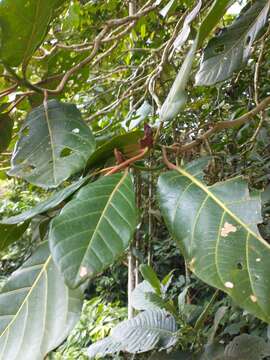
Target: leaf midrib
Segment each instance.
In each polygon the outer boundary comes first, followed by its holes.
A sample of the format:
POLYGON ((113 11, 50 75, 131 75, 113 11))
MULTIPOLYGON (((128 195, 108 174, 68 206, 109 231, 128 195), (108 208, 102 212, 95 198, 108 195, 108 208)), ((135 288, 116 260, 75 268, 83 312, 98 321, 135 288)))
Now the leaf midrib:
POLYGON ((44 272, 46 271, 50 262, 52 258, 51 254, 43 265, 37 277, 33 283, 29 291, 19 308, 11 321, 7 326, 0 336, 0 338, 5 335, 6 331, 8 331, 12 325, 16 320, 20 312, 24 306, 27 302, 29 298, 35 287, 39 281, 44 272))
POLYGON ((123 175, 119 181, 116 185, 109 197, 105 206, 101 213, 99 220, 92 235, 83 257, 78 268, 77 275, 76 273, 76 278, 78 278, 80 269, 81 267, 84 263, 86 256, 87 256, 92 244, 93 240, 98 232, 99 228, 99 227, 105 216, 107 210, 111 203, 111 201, 115 194, 123 183, 126 178, 128 174, 128 171, 125 171, 123 175))
POLYGON ((228 214, 237 222, 248 232, 255 238, 261 242, 267 247, 270 248, 270 244, 267 243, 264 239, 260 237, 249 228, 242 220, 229 209, 228 209, 224 203, 209 190, 207 186, 206 186, 194 177, 194 176, 187 172, 182 168, 177 168, 177 171, 181 174, 186 177, 195 184, 207 194, 213 200, 228 214))

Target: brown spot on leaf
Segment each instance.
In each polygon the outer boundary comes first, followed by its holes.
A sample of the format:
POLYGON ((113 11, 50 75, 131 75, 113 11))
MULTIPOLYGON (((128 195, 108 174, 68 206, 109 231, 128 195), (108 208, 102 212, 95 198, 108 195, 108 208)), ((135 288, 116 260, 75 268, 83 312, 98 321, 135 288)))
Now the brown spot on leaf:
POLYGON ((193 257, 189 263, 189 267, 192 272, 194 272, 194 268, 195 270, 194 266, 196 259, 194 258, 193 257))
POLYGON ((233 225, 227 222, 226 221, 222 229, 221 230, 221 236, 223 237, 227 237, 232 231, 233 233, 237 231, 237 228, 233 225))
POLYGON ((251 296, 250 294, 250 298, 253 303, 256 303, 257 301, 257 300, 256 296, 252 294, 251 296))

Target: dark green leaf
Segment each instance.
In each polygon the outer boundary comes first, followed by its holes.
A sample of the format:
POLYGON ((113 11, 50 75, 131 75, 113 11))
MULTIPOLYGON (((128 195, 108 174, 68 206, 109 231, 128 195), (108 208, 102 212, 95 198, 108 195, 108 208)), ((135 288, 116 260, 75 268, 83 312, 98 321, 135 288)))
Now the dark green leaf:
POLYGON ((14 242, 18 240, 19 240, 26 230, 28 228, 29 222, 24 222, 26 223, 14 225, 12 224, 4 224, 0 223, 0 251, 4 250, 5 248, 14 242))
POLYGON ((75 192, 86 183, 89 179, 89 177, 85 177, 63 189, 56 193, 48 199, 39 203, 38 205, 33 208, 13 217, 5 218, 0 222, 0 224, 18 224, 25 221, 54 208, 61 204, 61 203, 75 192))
POLYGON ((239 177, 208 187, 201 182, 193 173, 180 167, 178 171, 174 171, 163 174, 159 179, 159 196, 161 209, 167 225, 173 237, 182 249, 190 268, 199 278, 207 283, 228 293, 236 303, 256 316, 267 322, 270 322, 270 305, 268 300, 270 296, 270 270, 268 264, 268 259, 270 255, 270 246, 261 238, 257 229, 257 224, 261 222, 261 208, 260 197, 256 194, 250 194, 246 182, 239 177))
POLYGON ((80 291, 69 290, 65 285, 63 278, 56 268, 54 264, 48 248, 48 243, 44 242, 24 265, 12 275, 0 293, 0 353, 1 359, 10 360, 26 359, 37 360, 43 360, 49 352, 59 345, 66 337, 77 321, 80 314, 82 303, 81 295, 80 291))
POLYGON ((0 58, 2 61, 10 66, 18 66, 22 63, 27 63, 35 51, 44 39, 49 29, 49 24, 53 18, 54 12, 66 0, 27 0, 2 0, 0 3, 0 58))
POLYGON ((99 147, 91 156, 88 161, 87 168, 90 168, 94 166, 99 166, 104 164, 109 158, 114 157, 114 149, 116 148, 123 153, 126 157, 131 157, 137 154, 140 149, 139 141, 144 135, 142 131, 135 131, 126 134, 117 136, 107 142, 99 147))
POLYGON ((18 176, 32 183, 42 187, 49 188, 57 186, 73 174, 81 170, 85 167, 88 158, 93 152, 95 148, 95 141, 90 129, 82 120, 80 113, 74 105, 62 103, 55 100, 49 100, 46 106, 42 105, 34 110, 28 115, 20 132, 20 137, 13 154, 12 161, 12 166, 9 175, 18 176))
POLYGON ((12 137, 13 124, 13 120, 6 114, 1 114, 0 117, 0 153, 6 150, 8 147, 11 141, 12 137))
POLYGON ((229 27, 223 30, 220 35, 211 40, 205 50, 203 59, 199 71, 196 76, 196 81, 197 85, 212 85, 225 80, 232 76, 233 72, 240 70, 242 66, 247 60, 252 50, 253 43, 262 27, 264 26, 267 20, 270 4, 268 0, 258 0, 246 11, 229 27))
POLYGON ((54 259, 64 276, 68 285, 72 287, 76 287, 88 278, 91 278, 99 273, 112 264, 127 248, 135 230, 137 222, 135 202, 135 198, 131 176, 127 172, 101 178, 101 179, 82 188, 76 195, 62 210, 60 214, 52 222, 49 236, 51 249, 54 259))
POLYGON ((140 271, 145 281, 146 280, 151 285, 156 292, 156 293, 160 295, 161 293, 161 284, 155 272, 149 265, 143 264, 141 265, 140 266, 140 271))

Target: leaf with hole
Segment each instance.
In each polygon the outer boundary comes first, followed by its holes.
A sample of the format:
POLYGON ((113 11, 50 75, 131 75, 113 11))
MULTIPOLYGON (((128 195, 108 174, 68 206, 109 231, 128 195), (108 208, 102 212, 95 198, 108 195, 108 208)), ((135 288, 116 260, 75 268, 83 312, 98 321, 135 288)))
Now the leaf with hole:
POLYGON ((267 21, 270 4, 268 0, 261 0, 256 2, 247 10, 245 9, 237 20, 232 25, 227 28, 223 29, 220 35, 210 40, 204 52, 204 55, 198 72, 196 76, 196 85, 212 85, 230 78, 234 72, 239 71, 243 65, 248 59, 252 50, 252 45, 258 34, 267 21))
POLYGON ((13 124, 14 124, 13 120, 6 114, 0 114, 0 153, 6 150, 8 147, 11 141, 12 137, 13 124))
POLYGON ((49 352, 62 343, 77 321, 81 312, 82 300, 80 291, 69 290, 64 283, 64 279, 57 269, 54 264, 48 248, 48 242, 44 242, 38 248, 34 254, 25 263, 20 269, 13 273, 0 293, 0 359, 17 360, 22 358, 34 360, 43 360, 49 352))
POLYGON ((229 294, 237 304, 264 321, 270 322, 270 305, 268 300, 270 296, 270 270, 268 264, 268 259, 270 255, 270 245, 261 238, 256 225, 261 222, 261 203, 259 194, 250 193, 246 182, 240 176, 208 187, 197 177, 196 166, 190 165, 186 168, 179 168, 175 171, 168 172, 160 176, 158 184, 159 199, 161 210, 168 228, 180 247, 192 271, 202 280, 210 285, 220 289, 229 294))
POLYGON ((8 218, 4 218, 4 219, 0 221, 0 226, 6 224, 18 224, 25 221, 29 220, 38 215, 53 209, 55 208, 74 193, 86 183, 89 179, 89 177, 85 177, 72 184, 65 188, 59 191, 54 194, 48 199, 41 202, 34 207, 18 215, 13 216, 8 218))
POLYGON ((20 135, 12 157, 10 175, 20 177, 36 185, 46 188, 51 188, 56 187, 72 175, 84 169, 89 156, 95 151, 95 140, 90 129, 83 121, 80 114, 75 105, 59 102, 55 100, 50 100, 44 105, 38 107, 29 113, 20 131, 20 135))
POLYGON ((128 172, 124 172, 110 176, 104 177, 97 181, 89 184, 82 188, 76 195, 62 210, 60 214, 52 221, 49 235, 50 245, 54 260, 66 279, 67 284, 71 287, 78 286, 87 279, 96 275, 112 264, 116 259, 120 257, 127 248, 135 230, 137 223, 137 212, 135 204, 135 197, 132 180, 128 172))
POLYGON ((27 0, 2 0, 0 3, 0 59, 6 64, 13 67, 18 66, 22 63, 26 64, 44 39, 48 32, 50 23, 54 17, 56 9, 66 1, 64 0, 27 0))

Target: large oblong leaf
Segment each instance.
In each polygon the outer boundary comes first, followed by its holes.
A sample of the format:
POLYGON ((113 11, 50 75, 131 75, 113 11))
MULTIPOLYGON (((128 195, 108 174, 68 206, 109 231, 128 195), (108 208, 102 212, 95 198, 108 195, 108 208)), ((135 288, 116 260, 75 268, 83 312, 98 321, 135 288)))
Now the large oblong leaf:
POLYGON ((131 239, 136 226, 136 214, 135 199, 132 181, 128 171, 103 178, 82 188, 70 202, 63 208, 60 214, 52 221, 49 236, 51 250, 55 261, 66 279, 67 284, 71 287, 76 287, 88 278, 91 278, 102 271, 113 263, 127 248, 131 239))
POLYGON ((44 39, 49 29, 48 26, 53 18, 54 12, 65 0, 11 0, 0 0, 0 58, 2 61, 10 66, 18 66, 22 63, 27 63, 27 62, 44 39))
POLYGON ((75 324, 80 314, 82 303, 81 295, 80 291, 69 290, 64 283, 64 279, 57 269, 54 264, 48 248, 48 242, 44 242, 24 265, 12 275, 0 293, 0 359, 7 360, 43 360, 49 352, 59 345, 66 337, 75 324))
POLYGON ((95 141, 90 129, 83 121, 80 114, 75 105, 63 103, 54 100, 50 100, 44 105, 38 107, 29 113, 20 132, 20 137, 12 157, 11 165, 12 165, 9 175, 21 177, 29 182, 45 188, 57 187, 61 183, 75 173, 81 170, 85 167, 87 160, 95 149, 95 141))
POLYGON ((225 80, 232 76, 233 72, 240 70, 244 62, 246 62, 251 52, 253 43, 262 27, 264 26, 267 21, 270 4, 268 0, 260 0, 255 2, 248 10, 243 12, 239 18, 229 27, 224 29, 219 36, 211 39, 205 50, 201 65, 196 77, 196 85, 212 85, 225 80))
POLYGON ((179 245, 189 264, 190 269, 202 280, 211 285, 222 290, 230 295, 236 303, 264 321, 270 322, 270 269, 269 265, 270 245, 262 239, 257 229, 257 224, 261 222, 261 204, 259 195, 249 193, 247 183, 240 177, 232 179, 207 187, 201 180, 196 177, 196 166, 190 166, 189 170, 181 168, 175 171, 165 173, 159 179, 158 187, 161 210, 167 225, 173 237, 179 245))
POLYGON ((177 326, 174 317, 165 311, 160 309, 158 310, 148 310, 141 313, 132 319, 124 321, 117 325, 112 331, 111 336, 106 338, 91 345, 88 349, 88 356, 92 359, 97 355, 104 356, 107 354, 113 354, 120 351, 136 354, 146 352, 158 348, 166 349, 174 345, 177 339, 176 333, 177 331, 177 326))

